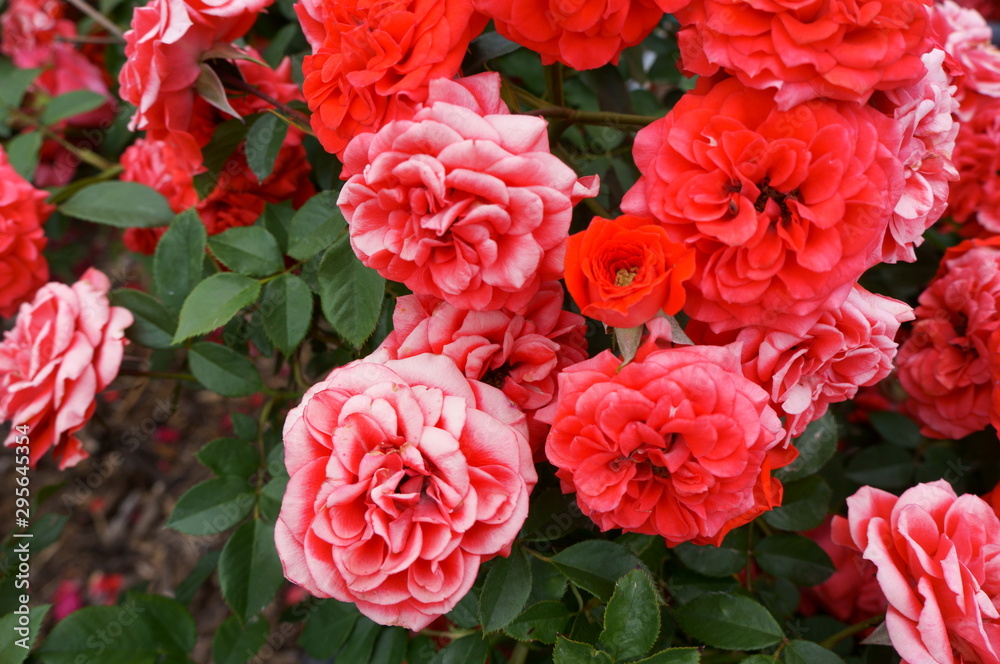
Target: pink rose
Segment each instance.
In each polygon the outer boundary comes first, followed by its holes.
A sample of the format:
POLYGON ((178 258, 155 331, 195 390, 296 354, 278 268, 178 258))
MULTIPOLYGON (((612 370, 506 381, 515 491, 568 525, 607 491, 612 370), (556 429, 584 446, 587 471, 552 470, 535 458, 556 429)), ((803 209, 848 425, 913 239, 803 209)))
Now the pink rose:
POLYGON ((913 248, 923 243, 923 233, 940 218, 948 204, 949 182, 957 180, 959 175, 951 159, 960 125, 955 118, 959 104, 954 96, 956 89, 942 68, 945 56, 943 50, 937 49, 924 55, 922 60, 927 68, 927 74, 916 84, 876 95, 872 99, 879 108, 896 119, 904 134, 898 156, 904 167, 905 183, 902 194, 894 209, 882 247, 882 261, 892 263, 899 261, 913 262, 917 259, 913 248))
POLYGON ((791 439, 801 435, 809 424, 823 416, 830 404, 850 400, 857 394, 859 387, 875 385, 891 373, 897 345, 894 339, 901 323, 913 319, 913 310, 905 303, 866 291, 856 284, 845 302, 839 309, 823 313, 819 320, 801 337, 791 333, 759 327, 745 327, 734 339, 742 345, 743 368, 747 377, 764 387, 769 393, 776 411, 785 417, 785 426, 791 439))
POLYGON ((63 17, 65 4, 60 0, 10 0, 0 19, 0 53, 11 58, 16 67, 26 69, 52 65, 53 51, 58 37, 71 37, 76 35, 76 28, 73 22, 63 17))
MULTIPOLYGON (((979 13, 971 9, 965 9, 951 0, 933 3, 930 13, 930 36, 933 43, 947 53, 945 64, 946 71, 954 78, 957 85, 956 97, 962 102, 968 90, 993 97, 1000 97, 1000 50, 993 46, 991 28, 979 13)), ((960 119, 965 120, 968 116, 964 108, 960 119)))
MULTIPOLYGON (((28 426, 30 438, 30 463, 33 467, 50 448, 61 470, 71 466, 88 456, 75 435, 93 415, 96 395, 117 377, 125 346, 124 330, 133 322, 132 314, 124 308, 109 306, 107 296, 111 283, 103 273, 91 267, 73 286, 52 282, 39 289, 32 302, 21 305, 14 328, 6 333, 0 345, 0 421, 11 420, 15 426, 28 426)), ((19 431, 12 429, 5 442, 6 447, 13 446, 19 431)))
POLYGON ((626 195, 621 208, 628 214, 653 216, 663 225, 670 239, 695 248, 697 268, 689 282, 685 313, 719 331, 757 324, 783 328, 802 336, 823 312, 842 305, 857 278, 874 263, 903 184, 902 166, 894 154, 899 149, 900 130, 896 122, 872 108, 843 103, 817 101, 780 111, 772 92, 747 89, 735 78, 714 81, 704 80, 682 98, 666 116, 639 131, 632 152, 642 176, 626 195))
POLYGON ((575 491, 578 505, 603 531, 613 529, 664 536, 669 546, 685 542, 718 544, 728 532, 781 503, 782 484, 770 476, 771 471, 792 461, 797 453, 794 447, 781 447, 785 433, 765 391, 742 375, 738 357, 732 349, 709 346, 688 346, 656 350, 651 342, 642 349, 634 361, 624 366, 609 350, 560 373, 558 403, 545 449, 566 494, 575 491))
POLYGON ((393 331, 380 346, 395 360, 426 353, 448 356, 469 379, 480 380, 501 389, 527 416, 532 449, 537 450, 543 445, 548 426, 535 418, 535 411, 547 406, 555 396, 557 375, 566 367, 586 359, 586 324, 581 316, 563 310, 564 293, 560 282, 544 283, 521 316, 504 309, 486 312, 462 310, 431 296, 407 295, 397 300, 393 318, 393 331))
POLYGON ((558 61, 578 70, 594 69, 611 63, 617 64, 621 53, 624 49, 638 44, 650 34, 663 17, 664 10, 657 4, 665 4, 665 0, 586 0, 572 2, 558 0, 473 0, 476 9, 493 20, 499 34, 542 55, 542 64, 551 64, 558 61))
POLYGON ((387 361, 385 352, 338 368, 307 392, 300 405, 290 412, 284 426, 285 460, 290 479, 276 527, 276 544, 287 578, 315 595, 355 603, 361 612, 378 623, 419 630, 454 607, 473 585, 481 562, 508 553, 528 513, 528 496, 537 479, 528 445, 524 415, 498 389, 468 378, 446 357, 428 354, 387 361))
POLYGON ((945 480, 914 486, 899 497, 867 486, 848 499, 848 518, 835 517, 832 528, 833 542, 858 550, 877 567, 877 580, 889 603, 885 623, 893 646, 905 661, 915 664, 983 664, 1000 662, 1000 526, 1000 520, 988 503, 970 493, 959 497, 945 480))
POLYGON ((960 123, 953 155, 953 160, 959 176, 950 186, 948 212, 968 235, 976 235, 984 230, 990 234, 1000 233, 1000 99, 969 91, 963 101, 962 111, 963 119, 960 123))
POLYGON ((933 0, 723 0, 694 0, 676 15, 685 27, 677 37, 685 69, 700 75, 712 76, 722 68, 748 87, 758 89, 774 88, 776 104, 782 111, 812 99, 824 98, 865 103, 874 90, 888 90, 915 84, 925 72, 919 57, 929 49, 927 38, 928 8, 933 0))
POLYGON ((836 570, 828 579, 819 585, 803 589, 803 600, 806 605, 818 604, 837 620, 851 624, 863 621, 884 613, 887 608, 887 601, 877 581, 875 565, 862 557, 861 553, 852 546, 843 546, 834 542, 831 533, 831 517, 821 526, 806 534, 811 539, 821 546, 831 559, 836 570))
POLYGON ((993 384, 990 369, 992 355, 989 350, 990 336, 1000 325, 1000 237, 983 242, 970 241, 951 249, 945 256, 938 275, 920 296, 912 333, 900 350, 898 359, 899 379, 908 396, 907 407, 922 426, 921 432, 928 437, 957 439, 984 428, 989 424, 993 384))
POLYGON ((434 296, 464 310, 490 310, 504 308, 516 313, 522 313, 543 282, 562 277, 566 241, 573 205, 582 198, 596 195, 596 178, 578 179, 572 170, 549 152, 546 122, 541 118, 505 114, 481 114, 481 109, 444 101, 431 101, 410 119, 391 122, 374 134, 358 134, 344 153, 343 185, 338 202, 349 224, 352 247, 362 262, 389 279, 406 284, 414 293, 434 296))
POLYGON ((119 75, 121 97, 138 108, 128 128, 147 130, 152 138, 162 139, 170 131, 189 131, 194 103, 198 95, 195 86, 211 50, 219 46, 229 46, 248 31, 266 2, 235 0, 230 3, 221 3, 213 9, 203 2, 189 4, 182 0, 150 0, 149 4, 135 9, 130 30, 126 34, 126 62, 119 75))
POLYGON ((0 146, 0 316, 5 317, 13 316, 20 304, 30 299, 40 287, 48 281, 49 273, 48 263, 42 252, 47 243, 42 226, 55 208, 45 202, 49 193, 35 188, 18 174, 10 164, 6 152, 0 146))

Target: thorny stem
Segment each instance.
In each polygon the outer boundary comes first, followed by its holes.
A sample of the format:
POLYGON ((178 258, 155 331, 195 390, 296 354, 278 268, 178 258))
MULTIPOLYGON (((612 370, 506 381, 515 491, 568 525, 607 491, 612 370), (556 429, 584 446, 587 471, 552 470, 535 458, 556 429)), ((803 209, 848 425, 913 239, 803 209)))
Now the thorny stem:
POLYGON ((852 636, 869 628, 880 624, 885 618, 885 614, 879 614, 858 623, 849 626, 820 642, 820 645, 825 648, 830 649, 842 639, 852 636))
POLYGON ((309 118, 301 112, 290 107, 240 78, 229 74, 220 73, 220 79, 225 86, 255 96, 272 105, 283 114, 289 118, 292 124, 305 133, 315 135, 311 128, 309 118))

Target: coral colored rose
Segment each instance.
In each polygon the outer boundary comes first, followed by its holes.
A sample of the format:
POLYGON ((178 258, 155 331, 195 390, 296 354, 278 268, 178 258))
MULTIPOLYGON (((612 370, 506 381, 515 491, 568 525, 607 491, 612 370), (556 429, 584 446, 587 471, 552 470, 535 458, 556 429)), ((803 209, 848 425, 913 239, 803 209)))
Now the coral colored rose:
POLYGON ((859 551, 877 567, 877 580, 887 599, 886 625, 893 648, 909 663, 983 664, 1000 662, 1000 530, 1000 520, 989 505, 980 498, 969 494, 958 496, 945 480, 916 485, 899 496, 865 486, 847 500, 848 518, 835 517, 832 527, 833 541, 859 551))
MULTIPOLYGON (((49 449, 61 470, 71 466, 88 456, 75 435, 93 415, 96 395, 117 377, 125 346, 124 330, 134 321, 128 309, 110 306, 107 297, 111 284, 104 274, 91 267, 73 286, 52 282, 39 289, 33 300, 21 306, 13 329, 5 333, 0 346, 0 422, 9 420, 16 426, 26 425, 30 433, 30 464, 33 468, 49 449)), ((4 443, 8 447, 12 447, 19 432, 13 428, 4 443)))
POLYGON ((913 248, 923 243, 923 233, 940 218, 948 204, 949 182, 957 180, 959 175, 951 159, 960 125, 955 118, 959 104, 954 96, 956 90, 942 68, 945 56, 943 50, 937 49, 922 57, 928 73, 915 85, 878 94, 871 99, 878 107, 896 120, 904 133, 898 156, 904 167, 905 185, 901 196, 895 207, 883 244, 881 261, 892 263, 899 261, 913 262, 917 259, 913 248))
POLYGON ((623 49, 640 44, 662 20, 664 9, 657 5, 667 3, 663 0, 581 0, 570 2, 559 0, 473 0, 476 9, 494 21, 497 33, 542 55, 542 64, 548 65, 558 61, 578 70, 594 69, 611 63, 616 64, 623 49))
POLYGON ((839 309, 827 312, 801 337, 790 333, 758 327, 743 328, 734 339, 742 345, 743 370, 746 376, 764 387, 769 393, 775 410, 785 417, 785 426, 790 437, 800 436, 809 424, 825 414, 829 405, 853 399, 860 387, 874 385, 891 373, 897 345, 894 339, 901 323, 913 319, 913 310, 905 303, 869 292, 856 284, 845 302, 839 309))
POLYGON ((901 138, 896 122, 870 107, 830 102, 811 102, 786 111, 778 110, 772 92, 747 89, 737 80, 701 81, 694 91, 686 93, 668 115, 639 131, 632 152, 642 176, 627 194, 621 208, 628 214, 652 216, 662 223, 670 240, 695 247, 698 268, 688 284, 685 310, 692 318, 711 323, 717 331, 758 323, 803 335, 824 310, 835 309, 846 299, 854 282, 874 261, 903 185, 902 167, 895 155, 901 138))
POLYGON ((990 243, 967 242, 946 254, 938 275, 920 296, 912 334, 902 346, 897 361, 899 379, 908 396, 907 407, 921 425, 921 432, 928 437, 959 439, 989 425, 993 387, 991 368, 990 337, 1000 325, 1000 242, 995 240, 990 243))
POLYGON ((55 208, 45 202, 49 193, 35 188, 18 174, 11 165, 5 151, 0 146, 0 316, 5 317, 13 316, 20 304, 31 299, 37 290, 48 281, 49 273, 48 263, 42 252, 47 243, 42 226, 55 208))
POLYGON ((583 318, 562 309, 564 298, 562 286, 557 282, 546 282, 532 300, 522 316, 503 309, 486 312, 466 311, 430 296, 407 295, 398 299, 393 316, 393 330, 380 347, 395 360, 426 353, 448 356, 469 379, 481 380, 502 390, 527 415, 532 449, 537 450, 543 445, 548 426, 535 418, 535 412, 551 403, 556 391, 558 375, 565 367, 587 359, 586 326, 583 318))
POLYGON ((344 154, 343 185, 338 202, 349 224, 351 244, 361 261, 388 279, 401 282, 417 294, 432 295, 464 310, 488 310, 504 308, 516 313, 523 311, 543 282, 562 277, 566 238, 573 204, 596 193, 596 178, 579 179, 572 170, 549 152, 546 122, 540 118, 502 114, 480 115, 480 110, 437 100, 417 112, 412 119, 392 122, 374 134, 361 134, 354 139, 344 154))
POLYGON ((694 253, 688 248, 669 239, 665 230, 648 218, 626 215, 613 220, 595 218, 587 229, 570 237, 567 246, 565 278, 568 290, 583 314, 613 327, 628 328, 642 325, 660 312, 672 315, 679 312, 685 301, 683 282, 691 277, 695 268, 694 253))
POLYGON ((57 37, 76 37, 76 28, 72 21, 63 18, 65 3, 61 0, 10 0, 0 19, 0 53, 10 58, 17 68, 25 69, 50 66, 54 57, 53 51, 57 44, 57 37))
MULTIPOLYGON (((1000 51, 992 43, 992 31, 989 25, 977 11, 963 8, 950 0, 933 4, 930 14, 930 33, 932 42, 947 53, 945 64, 946 71, 953 77, 957 87, 956 97, 962 102, 969 91, 993 97, 1000 97, 1000 51)), ((963 108, 960 119, 967 120, 971 115, 963 108)))
POLYGON ((190 128, 193 107, 198 95, 194 85, 207 65, 203 62, 213 56, 212 50, 219 47, 231 47, 231 42, 245 35, 266 1, 221 3, 223 8, 244 8, 237 13, 218 13, 204 3, 187 3, 183 0, 151 0, 147 5, 135 9, 130 30, 126 32, 125 63, 119 75, 121 97, 138 108, 128 128, 147 130, 151 138, 162 139, 171 131, 187 132, 190 128))
POLYGON ((933 0, 707 0, 693 0, 677 17, 685 27, 677 36, 685 69, 708 77, 723 69, 749 87, 759 89, 775 88, 778 107, 784 110, 813 99, 824 98, 864 103, 874 90, 889 90, 914 84, 925 74, 920 58, 930 47, 927 35, 928 9, 933 0))
POLYGON ((276 545, 287 578, 315 595, 355 603, 361 612, 378 623, 419 630, 452 609, 473 585, 481 562, 510 552, 512 543, 528 513, 528 496, 536 481, 523 413, 497 389, 464 376, 448 357, 426 354, 391 361, 381 354, 340 367, 306 393, 300 405, 290 412, 284 426, 285 461, 290 477, 276 528, 276 545))
POLYGON ((785 434, 764 390, 743 376, 738 357, 732 349, 708 346, 687 346, 638 353, 636 360, 624 366, 609 350, 560 373, 558 404, 546 445, 546 456, 555 467, 564 493, 575 492, 578 505, 602 530, 620 528, 626 532, 662 535, 670 546, 688 541, 718 545, 728 532, 781 503, 782 487, 770 472, 792 461, 796 454, 795 448, 780 446, 785 434))
POLYGON ((976 235, 984 230, 990 234, 1000 233, 1000 99, 969 91, 963 102, 963 111, 968 116, 960 123, 953 155, 953 160, 959 176, 958 181, 951 182, 948 203, 948 214, 970 235, 976 235))
POLYGON ((303 90, 310 109, 312 127, 326 150, 341 156, 349 141, 359 133, 376 131, 387 122, 409 115, 415 104, 426 100, 429 82, 437 77, 452 78, 457 74, 469 44, 485 27, 486 19, 474 12, 471 0, 390 0, 374 3, 367 0, 310 0, 296 5, 296 10, 314 52, 303 61, 303 90))
POLYGON ((816 586, 803 589, 803 600, 807 605, 818 604, 831 616, 845 623, 854 624, 885 613, 887 606, 886 598, 877 582, 875 565, 862 557, 861 553, 853 547, 843 546, 834 542, 831 533, 831 518, 827 518, 823 525, 804 534, 822 547, 829 556, 836 570, 827 580, 816 586))

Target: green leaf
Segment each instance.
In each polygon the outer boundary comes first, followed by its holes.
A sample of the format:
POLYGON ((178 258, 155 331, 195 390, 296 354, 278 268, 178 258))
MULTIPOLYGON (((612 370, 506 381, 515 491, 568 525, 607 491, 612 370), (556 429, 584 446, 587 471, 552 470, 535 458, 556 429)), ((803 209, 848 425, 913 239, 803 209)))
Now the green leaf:
POLYGON ((282 501, 289 479, 286 475, 271 479, 264 487, 259 498, 259 504, 262 518, 271 523, 275 523, 279 515, 282 501))
POLYGON ((571 617, 570 612, 561 601, 547 600, 535 604, 531 606, 504 628, 504 633, 511 637, 520 641, 537 641, 548 644, 553 644, 559 634, 565 632, 571 617))
POLYGON ((137 343, 150 348, 162 349, 171 347, 176 327, 176 318, 170 314, 161 302, 147 293, 131 289, 121 289, 110 292, 110 300, 113 305, 125 307, 133 314, 134 322, 126 331, 128 338, 137 343))
POLYGON ((194 648, 197 636, 197 631, 193 617, 184 605, 174 599, 160 595, 129 592, 124 603, 135 602, 142 621, 147 624, 155 642, 168 654, 184 657, 194 648))
POLYGON ((263 320, 264 330, 268 339, 286 355, 290 355, 305 336, 312 322, 313 304, 313 296, 308 286, 299 276, 285 273, 265 285, 259 307, 263 320))
POLYGON ((82 189, 59 207, 60 212, 66 216, 124 228, 144 228, 169 225, 175 216, 167 201, 160 193, 148 186, 133 182, 111 181, 97 183, 82 189))
POLYGON ((869 413, 869 420, 872 425, 885 441, 907 449, 914 449, 919 445, 921 438, 919 426, 908 417, 902 414, 889 411, 869 413))
POLYGON ((613 594, 605 610, 604 627, 600 639, 615 660, 627 659, 641 657, 650 651, 659 633, 659 611, 656 591, 649 576, 643 570, 634 570, 618 580, 613 594))
POLYGON ((7 664, 20 664, 26 660, 30 651, 34 644, 42 624, 51 606, 47 604, 28 608, 27 614, 9 613, 0 618, 0 634, 5 635, 0 641, 0 662, 7 664))
POLYGON ((292 219, 295 213, 291 206, 287 204, 278 205, 269 203, 266 204, 261 218, 264 226, 276 239, 280 249, 283 254, 287 253, 290 228, 292 219))
POLYGON ((263 384, 255 367, 248 358, 225 346, 211 342, 198 342, 191 347, 188 360, 193 376, 205 387, 226 397, 235 397, 248 396, 263 389, 263 384))
POLYGON ((797 585, 807 587, 817 585, 827 579, 835 570, 832 562, 824 550, 815 542, 807 537, 790 533, 780 533, 766 537, 754 547, 754 558, 764 571, 775 576, 788 579, 797 585))
POLYGON ((258 432, 258 425, 256 419, 244 413, 238 412, 230 412, 230 418, 234 433, 240 440, 252 442, 256 441, 258 432))
POLYGON ((774 664, 774 657, 767 655, 754 655, 741 660, 739 664, 774 664))
POLYGON ((188 575, 178 586, 174 594, 176 600, 185 605, 189 605, 197 591, 209 577, 216 568, 220 555, 220 551, 210 551, 199 559, 195 567, 188 575))
POLYGON ((235 272, 254 277, 263 277, 275 274, 284 269, 284 260, 276 239, 269 231, 260 226, 235 227, 207 239, 211 251, 226 267, 235 272))
POLYGON ((223 596, 235 614, 245 621, 266 607, 276 595, 284 580, 281 562, 276 551, 274 537, 274 526, 255 519, 241 525, 223 548, 219 564, 219 580, 223 596))
POLYGON ((799 456, 789 465, 774 472, 775 476, 783 482, 791 482, 812 475, 821 469, 833 456, 836 451, 838 436, 836 420, 830 412, 819 419, 809 424, 805 431, 791 442, 799 451, 799 456))
POLYGON ((360 614, 354 605, 331 599, 319 601, 316 608, 307 618, 303 630, 299 637, 298 642, 312 658, 327 659, 335 655, 352 634, 360 614))
POLYGON ((909 486, 914 472, 914 462, 911 454, 899 446, 888 443, 882 443, 877 445, 863 449, 850 459, 847 464, 845 474, 847 478, 859 484, 887 490, 900 489, 909 486))
POLYGON ((793 640, 788 643, 783 651, 782 660, 787 664, 844 664, 844 660, 839 656, 831 651, 813 642, 802 640, 793 640))
POLYGON ((280 150, 288 131, 289 126, 287 122, 273 113, 266 113, 257 119, 248 130, 246 138, 246 155, 247 163, 259 182, 263 182, 272 172, 280 150))
POLYGON ((389 627, 381 630, 375 643, 373 652, 367 664, 400 664, 405 656, 408 640, 408 633, 406 629, 398 627, 389 627))
POLYGON ((261 286, 257 280, 234 273, 218 273, 197 284, 185 300, 180 312, 180 318, 174 340, 176 344, 195 335, 205 334, 223 326, 244 307, 251 305, 257 300, 261 286))
POLYGON ((349 662, 368 662, 374 649, 375 644, 382 627, 362 615, 356 623, 351 637, 337 656, 338 661, 349 662))
POLYGON ((757 650, 773 645, 783 638, 782 629, 765 607, 744 596, 723 594, 708 594, 697 598, 677 610, 675 615, 679 626, 690 636, 713 647, 728 650, 757 650))
POLYGON ((521 611, 530 593, 532 580, 530 564, 524 551, 519 547, 514 549, 509 557, 495 559, 484 583, 479 599, 479 612, 480 622, 486 632, 494 632, 508 625, 521 611))
POLYGON ((268 637, 269 627, 268 623, 262 619, 256 619, 242 626, 236 615, 228 617, 217 630, 212 646, 212 657, 215 664, 246 664, 251 661, 266 642, 268 637))
POLYGON ((634 664, 699 664, 701 655, 699 648, 672 648, 660 652, 649 657, 638 661, 634 664))
POLYGON ((44 70, 40 68, 30 69, 21 69, 17 67, 7 58, 1 58, 0 63, 0 103, 10 109, 16 109, 20 107, 25 93, 38 76, 44 70))
POLYGON ((745 530, 737 530, 732 532, 727 536, 719 547, 711 545, 697 545, 690 543, 684 543, 675 547, 673 551, 685 566, 703 575, 715 577, 729 577, 745 569, 748 544, 745 530))
POLYGON ((446 618, 457 626, 463 629, 473 629, 479 627, 480 619, 478 614, 479 600, 474 587, 461 598, 451 611, 446 614, 446 618))
POLYGON ((209 480, 196 485, 181 496, 175 506, 167 522, 167 526, 189 535, 211 535, 226 531, 244 519, 252 509, 256 498, 254 490, 245 478, 228 476, 209 480))
POLYGON ((787 579, 779 577, 761 577, 755 580, 754 589, 757 596, 774 615, 779 617, 790 616, 799 606, 801 593, 796 585, 787 579))
POLYGON ((762 515, 765 522, 775 528, 788 531, 805 531, 819 526, 826 516, 832 494, 830 487, 820 476, 815 475, 784 486, 782 505, 762 515))
POLYGON ((85 89, 79 89, 58 96, 50 100, 41 115, 40 121, 44 125, 52 125, 58 122, 99 108, 106 103, 107 99, 104 95, 85 89))
POLYGON ((504 55, 519 49, 520 45, 507 39, 495 31, 482 34, 471 42, 462 65, 462 71, 472 73, 480 70, 487 61, 504 55))
POLYGON ((259 470, 260 456, 258 450, 252 445, 245 441, 232 438, 220 438, 209 442, 195 454, 198 461, 210 469, 218 476, 234 476, 245 480, 259 470))
POLYGON ((612 594, 618 579, 639 566, 639 560, 622 546, 603 540, 589 540, 570 546, 552 557, 552 563, 573 583, 589 591, 604 602, 608 601, 612 594))
POLYGON ((204 199, 213 190, 225 171, 243 167, 238 156, 233 157, 234 152, 240 143, 245 139, 248 127, 241 119, 230 119, 217 126, 209 142, 202 149, 202 159, 207 171, 194 177, 194 184, 200 198, 204 199))
POLYGON ((324 255, 318 271, 322 309, 325 317, 337 333, 356 348, 360 348, 372 333, 377 325, 384 298, 385 280, 375 271, 364 266, 355 256, 348 239, 344 237, 333 245, 324 255))
MULTIPOLYGON (((484 664, 489 654, 489 646, 482 638, 480 634, 475 633, 453 641, 446 647, 438 652, 431 661, 434 664, 484 664)), ((344 660, 348 661, 358 661, 356 660, 344 660)))
POLYGON ((333 191, 323 191, 309 199, 295 214, 291 222, 289 237, 288 255, 300 261, 305 261, 329 247, 341 234, 346 228, 347 224, 336 203, 339 192, 333 191))
POLYGON ((99 606, 82 608, 69 615, 54 626, 37 652, 38 657, 46 664, 153 664, 168 650, 157 642, 150 624, 143 617, 143 610, 133 598, 117 606, 99 606))
POLYGON ((575 642, 560 636, 557 640, 553 655, 553 664, 612 664, 612 659, 607 653, 596 650, 593 646, 583 643, 575 642))
POLYGON ((175 314, 179 312, 186 298, 201 280, 206 246, 206 230, 198 214, 192 209, 177 216, 158 243, 153 260, 153 275, 156 292, 167 308, 175 314))
POLYGON ((29 182, 33 179, 39 158, 39 153, 42 143, 42 134, 36 130, 20 134, 9 141, 5 147, 9 162, 16 172, 29 182))

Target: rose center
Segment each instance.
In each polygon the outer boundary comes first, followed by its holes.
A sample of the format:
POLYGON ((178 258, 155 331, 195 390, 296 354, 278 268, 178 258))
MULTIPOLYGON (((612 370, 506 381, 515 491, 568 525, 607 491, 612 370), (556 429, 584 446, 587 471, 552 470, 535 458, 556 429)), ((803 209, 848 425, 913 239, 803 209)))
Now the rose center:
POLYGON ((631 267, 630 269, 622 268, 617 271, 614 284, 618 287, 625 287, 631 285, 635 279, 639 269, 638 267, 631 267))
POLYGON ((787 193, 779 191, 769 185, 769 178, 765 177, 759 184, 759 188, 760 192, 754 206, 757 213, 762 213, 766 209, 768 201, 772 200, 777 204, 779 211, 780 219, 783 224, 789 223, 792 219, 792 214, 788 204, 788 200, 798 200, 799 193, 797 189, 787 193))
POLYGON ((480 381, 498 389, 502 387, 506 380, 510 372, 511 368, 509 364, 505 363, 499 367, 487 371, 480 379, 480 381))

